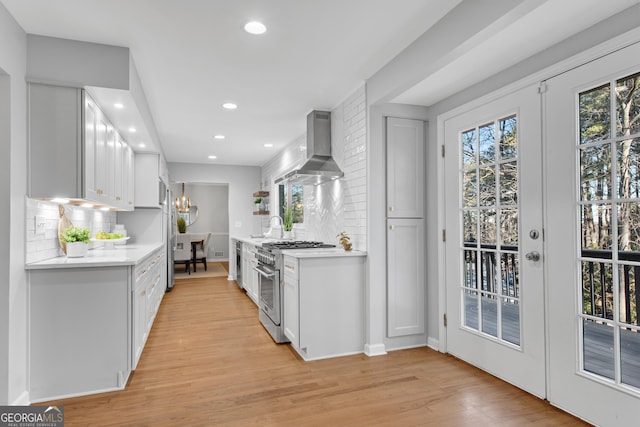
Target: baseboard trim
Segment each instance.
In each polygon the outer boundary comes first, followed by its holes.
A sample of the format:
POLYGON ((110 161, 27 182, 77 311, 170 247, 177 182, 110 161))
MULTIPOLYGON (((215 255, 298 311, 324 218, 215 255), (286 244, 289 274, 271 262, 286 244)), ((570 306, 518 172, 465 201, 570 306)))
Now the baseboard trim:
POLYGON ((29 406, 31 403, 28 391, 25 391, 19 395, 18 398, 11 403, 11 406, 29 406))
POLYGON ((427 346, 430 348, 439 352, 441 351, 440 348, 440 343, 438 339, 432 337, 428 337, 427 342, 427 346))
POLYGON ((379 343, 381 344, 365 344, 364 351, 365 354, 370 357, 384 355, 388 354, 383 343, 379 343))

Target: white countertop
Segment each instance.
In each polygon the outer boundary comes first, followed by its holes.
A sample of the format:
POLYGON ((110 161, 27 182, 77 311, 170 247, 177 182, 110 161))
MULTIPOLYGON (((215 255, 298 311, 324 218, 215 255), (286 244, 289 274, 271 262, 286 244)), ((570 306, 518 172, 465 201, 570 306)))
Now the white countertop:
POLYGON ((362 257, 367 255, 367 251, 357 251, 359 250, 346 251, 340 247, 334 248, 320 248, 298 249, 291 249, 283 250, 281 254, 295 258, 315 258, 338 257, 362 257))
POLYGON ((26 270, 37 269, 76 268, 87 267, 102 267, 125 266, 136 265, 152 253, 164 246, 161 244, 152 245, 135 244, 131 245, 115 245, 113 249, 97 248, 89 250, 86 256, 77 258, 69 258, 65 256, 53 258, 24 265, 26 270))
MULTIPOLYGON (((340 247, 338 246, 334 248, 318 248, 296 249, 286 249, 282 250, 282 254, 297 258, 314 258, 337 257, 362 257, 367 255, 367 251, 362 251, 354 250, 346 252, 340 247)), ((234 236, 230 239, 257 246, 260 246, 264 243, 282 241, 282 239, 268 238, 258 238, 234 236)))

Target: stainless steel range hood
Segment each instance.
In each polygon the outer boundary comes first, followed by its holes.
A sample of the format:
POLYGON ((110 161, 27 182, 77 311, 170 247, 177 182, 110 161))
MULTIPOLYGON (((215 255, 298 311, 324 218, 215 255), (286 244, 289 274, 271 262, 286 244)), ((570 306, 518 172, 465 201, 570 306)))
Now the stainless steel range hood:
POLYGON ((316 185, 342 177, 344 175, 331 155, 331 113, 328 111, 321 111, 313 110, 307 117, 307 160, 301 167, 297 168, 281 177, 275 180, 276 184, 288 182, 305 185, 316 185))

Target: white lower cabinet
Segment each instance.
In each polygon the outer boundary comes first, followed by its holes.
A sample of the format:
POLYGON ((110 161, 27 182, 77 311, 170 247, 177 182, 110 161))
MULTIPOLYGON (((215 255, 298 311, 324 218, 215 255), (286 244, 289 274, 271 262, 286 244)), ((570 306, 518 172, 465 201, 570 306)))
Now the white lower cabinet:
POLYGON ((299 303, 298 260, 290 257, 285 257, 283 262, 284 274, 283 298, 284 304, 283 308, 284 328, 285 335, 291 342, 294 347, 300 348, 299 335, 300 316, 299 303))
POLYGON ((243 248, 242 261, 243 265, 242 274, 242 285, 248 295, 255 304, 258 304, 258 274, 254 269, 257 265, 257 260, 255 257, 256 250, 254 245, 244 243, 243 248))
POLYGON ((166 270, 164 262, 165 258, 164 250, 160 249, 152 254, 135 267, 133 274, 133 282, 134 284, 132 293, 133 307, 133 313, 132 317, 133 321, 132 329, 133 333, 132 358, 132 364, 131 369, 135 370, 143 350, 165 291, 166 277, 166 270))
POLYGON ((135 265, 30 269, 29 274, 29 333, 30 399, 36 402, 123 389, 126 385, 131 371, 135 369, 147 339, 166 288, 166 256, 164 248, 159 248, 145 256, 135 265))
POLYGON ((30 399, 35 402, 121 389, 125 386, 131 370, 131 266, 112 267, 68 268, 34 270, 30 271, 30 327, 29 336, 30 358, 30 399))
POLYGON ((331 257, 300 257, 284 256, 284 288, 284 330, 292 345, 305 361, 361 353, 364 349, 364 320, 365 256, 336 255, 331 257))

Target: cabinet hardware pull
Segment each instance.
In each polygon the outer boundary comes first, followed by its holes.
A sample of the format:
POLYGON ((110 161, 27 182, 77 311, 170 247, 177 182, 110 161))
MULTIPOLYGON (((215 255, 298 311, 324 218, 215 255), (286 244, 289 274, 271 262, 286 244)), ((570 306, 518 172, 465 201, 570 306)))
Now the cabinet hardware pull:
POLYGON ((392 225, 390 225, 389 228, 389 230, 394 230, 394 226, 392 225))
POLYGON ((389 212, 393 212, 394 211, 394 207, 392 206, 389 207, 389 212))

